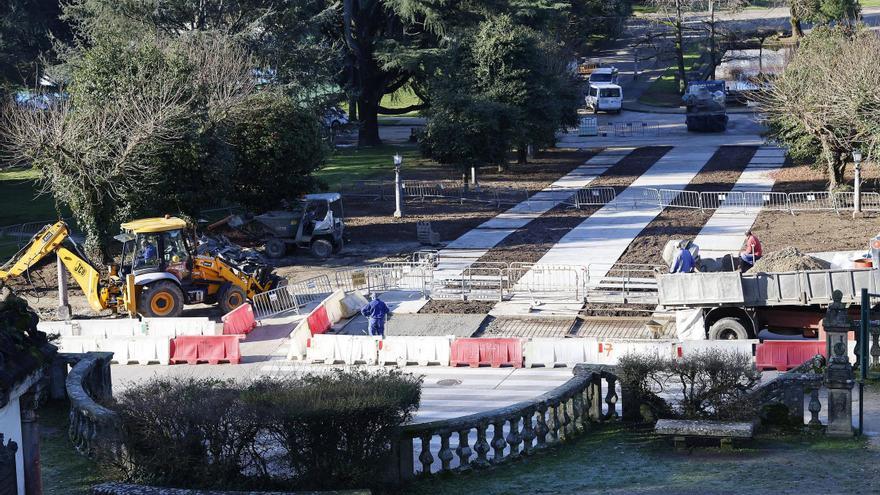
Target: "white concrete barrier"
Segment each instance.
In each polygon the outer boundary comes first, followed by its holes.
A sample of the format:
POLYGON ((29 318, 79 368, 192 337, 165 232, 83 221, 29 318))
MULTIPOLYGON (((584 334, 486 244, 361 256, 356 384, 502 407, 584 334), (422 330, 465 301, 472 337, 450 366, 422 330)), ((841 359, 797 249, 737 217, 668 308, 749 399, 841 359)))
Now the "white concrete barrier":
POLYGON ((209 336, 222 334, 222 325, 217 324, 206 317, 180 317, 176 318, 143 318, 146 330, 146 335, 168 337, 173 338, 179 336, 209 336))
POLYGON ((592 359, 591 364, 597 364, 616 365, 620 356, 628 354, 655 355, 664 358, 672 357, 674 342, 670 341, 646 340, 625 340, 603 339, 596 342, 595 355, 588 353, 587 359, 592 359))
POLYGON ((48 334, 57 334, 62 336, 73 335, 73 323, 70 321, 40 321, 37 326, 38 330, 48 334))
POLYGON ((423 366, 434 364, 449 366, 451 343, 455 336, 437 336, 425 337, 403 336, 390 336, 378 342, 378 364, 395 364, 399 366, 404 366, 408 364, 417 364, 423 366))
POLYGON ((290 348, 286 359, 290 361, 297 360, 302 360, 306 358, 309 340, 312 336, 307 319, 303 319, 294 329, 289 336, 290 342, 290 348))
POLYGON ((126 336, 124 337, 110 337, 98 342, 99 351, 114 352, 112 362, 120 364, 148 364, 152 363, 169 364, 170 358, 170 338, 157 336, 126 336))
POLYGON ((534 338, 524 343, 523 352, 526 367, 542 366, 547 367, 554 367, 558 365, 570 366, 595 360, 597 355, 597 341, 592 338, 534 338))
POLYGON ((306 361, 311 362, 322 362, 326 364, 333 364, 338 363, 375 365, 377 361, 378 345, 379 338, 370 336, 330 335, 320 334, 312 337, 308 346, 306 361))
POLYGON ((345 291, 338 289, 320 303, 324 306, 328 316, 329 321, 333 324, 345 318, 345 311, 342 306, 342 302, 345 297, 345 291))
POLYGON ((103 337, 122 337, 133 336, 142 334, 142 324, 138 319, 119 318, 117 319, 107 319, 77 320, 73 321, 74 329, 74 335, 90 336, 98 338, 103 337))
POLYGON ((57 342, 59 348, 59 352, 68 353, 81 353, 97 351, 99 350, 98 345, 99 340, 94 337, 86 336, 62 335, 57 342))
POLYGON ((725 351, 731 351, 746 354, 753 357, 755 353, 755 347, 760 341, 756 339, 753 340, 684 340, 677 342, 674 346, 674 356, 679 358, 697 352, 704 351, 710 349, 717 349, 725 351))

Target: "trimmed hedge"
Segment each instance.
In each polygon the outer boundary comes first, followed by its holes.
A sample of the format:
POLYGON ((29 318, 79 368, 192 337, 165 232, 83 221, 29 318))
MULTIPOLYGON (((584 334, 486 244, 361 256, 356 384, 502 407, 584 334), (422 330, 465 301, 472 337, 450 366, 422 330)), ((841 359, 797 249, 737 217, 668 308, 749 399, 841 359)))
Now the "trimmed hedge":
POLYGON ((420 402, 421 378, 394 370, 378 372, 335 370, 327 374, 310 374, 288 379, 261 379, 244 386, 230 381, 200 378, 157 378, 123 392, 111 407, 119 413, 123 424, 123 444, 127 455, 124 460, 110 460, 122 466, 130 482, 185 488, 257 489, 301 490, 376 487, 383 485, 382 469, 390 455, 399 427, 411 419, 420 402))

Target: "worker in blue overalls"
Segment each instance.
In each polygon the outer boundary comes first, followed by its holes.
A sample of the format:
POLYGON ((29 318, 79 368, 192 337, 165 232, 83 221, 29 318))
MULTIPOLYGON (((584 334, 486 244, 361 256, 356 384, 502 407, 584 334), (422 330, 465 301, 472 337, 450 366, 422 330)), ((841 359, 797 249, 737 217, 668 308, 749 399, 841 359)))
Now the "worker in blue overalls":
POLYGON ((368 334, 372 336, 378 335, 384 337, 385 328, 384 328, 386 316, 390 311, 387 305, 379 299, 377 294, 374 293, 370 302, 362 307, 360 313, 368 318, 368 334))

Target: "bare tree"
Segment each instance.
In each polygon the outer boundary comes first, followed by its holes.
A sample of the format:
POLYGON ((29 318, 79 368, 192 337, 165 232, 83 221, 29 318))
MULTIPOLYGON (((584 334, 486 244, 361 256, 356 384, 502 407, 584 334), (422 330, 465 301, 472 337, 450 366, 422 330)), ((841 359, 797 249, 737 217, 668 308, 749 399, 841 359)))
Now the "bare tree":
POLYGON ((795 156, 805 157, 818 156, 825 166, 831 190, 842 186, 845 169, 853 150, 859 149, 870 158, 875 157, 880 149, 880 95, 877 90, 880 85, 880 40, 874 32, 864 30, 853 33, 845 26, 838 28, 818 28, 804 38, 788 66, 762 93, 759 100, 765 108, 767 120, 775 137, 789 146, 795 156))
POLYGON ((158 157, 163 151, 163 145, 179 139, 189 121, 207 114, 208 122, 225 117, 254 92, 256 84, 252 72, 255 64, 244 50, 221 36, 195 35, 161 47, 161 51, 174 52, 175 64, 144 61, 136 72, 141 75, 130 84, 122 86, 96 104, 86 101, 73 92, 70 98, 53 99, 44 109, 11 104, 5 111, 0 126, 11 160, 38 168, 41 174, 42 192, 52 194, 56 201, 69 206, 86 235, 86 249, 99 262, 104 253, 101 248, 117 208, 122 208, 126 197, 133 194, 163 194, 149 188, 158 181, 160 170, 158 157), (178 64, 181 57, 188 69, 183 77, 178 64))

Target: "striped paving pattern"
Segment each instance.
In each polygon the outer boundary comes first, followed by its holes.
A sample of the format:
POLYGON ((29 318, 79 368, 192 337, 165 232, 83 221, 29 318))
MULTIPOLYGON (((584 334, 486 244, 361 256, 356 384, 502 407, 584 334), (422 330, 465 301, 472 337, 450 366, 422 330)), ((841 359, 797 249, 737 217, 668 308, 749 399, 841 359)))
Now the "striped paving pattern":
POLYGON ((506 318, 500 317, 492 320, 480 336, 485 337, 512 337, 535 338, 563 338, 567 336, 576 321, 574 317, 560 318, 506 318))

